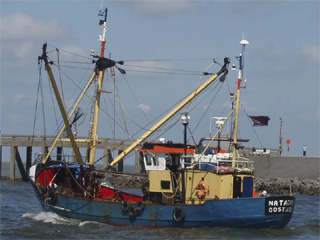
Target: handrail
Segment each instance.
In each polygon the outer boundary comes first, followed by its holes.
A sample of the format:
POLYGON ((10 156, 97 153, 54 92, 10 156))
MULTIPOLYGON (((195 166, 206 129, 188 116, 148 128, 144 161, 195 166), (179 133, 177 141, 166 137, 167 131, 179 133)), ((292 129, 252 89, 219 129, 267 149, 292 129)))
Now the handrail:
POLYGON ((232 165, 233 161, 236 169, 237 167, 238 169, 239 165, 244 165, 248 168, 253 171, 254 170, 253 163, 254 165, 254 161, 246 158, 244 157, 237 157, 236 160, 228 159, 213 159, 213 156, 215 155, 211 155, 212 157, 212 159, 210 161, 202 162, 201 159, 202 158, 209 155, 203 155, 205 156, 199 155, 182 155, 180 159, 181 163, 187 168, 194 169, 194 165, 195 166, 200 163, 201 164, 216 164, 217 167, 221 166, 227 164, 225 163, 232 165), (188 159, 191 159, 188 161, 184 161, 188 159))

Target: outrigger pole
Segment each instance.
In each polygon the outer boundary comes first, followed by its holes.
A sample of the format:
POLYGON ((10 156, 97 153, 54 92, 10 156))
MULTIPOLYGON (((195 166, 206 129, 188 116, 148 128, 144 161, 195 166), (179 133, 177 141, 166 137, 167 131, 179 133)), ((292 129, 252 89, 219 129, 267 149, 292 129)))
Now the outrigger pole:
POLYGON ((187 104, 197 96, 211 84, 215 81, 218 76, 223 73, 226 75, 228 72, 228 66, 230 62, 230 58, 224 58, 224 64, 220 70, 220 71, 215 74, 212 76, 204 83, 192 93, 182 102, 168 114, 144 134, 137 140, 133 143, 126 149, 113 160, 106 168, 106 170, 108 170, 116 164, 121 161, 122 161, 125 156, 126 156, 134 149, 152 134, 170 119, 187 104))
POLYGON ((39 60, 44 60, 45 64, 45 68, 48 73, 57 101, 64 121, 65 127, 69 136, 71 143, 73 149, 76 157, 77 162, 82 166, 83 164, 81 155, 78 147, 75 141, 74 135, 73 135, 67 114, 64 107, 56 82, 49 63, 47 55, 46 56, 47 43, 43 44, 43 52, 42 56, 39 57, 39 60))
MULTIPOLYGON (((68 118, 68 123, 76 110, 83 97, 91 84, 93 80, 96 76, 96 75, 95 71, 92 76, 86 86, 78 100, 73 109, 68 118)), ((60 139, 60 138, 66 127, 65 124, 61 129, 53 144, 52 144, 50 149, 48 153, 47 152, 46 157, 42 162, 44 165, 47 162, 53 150, 57 143, 60 139)))

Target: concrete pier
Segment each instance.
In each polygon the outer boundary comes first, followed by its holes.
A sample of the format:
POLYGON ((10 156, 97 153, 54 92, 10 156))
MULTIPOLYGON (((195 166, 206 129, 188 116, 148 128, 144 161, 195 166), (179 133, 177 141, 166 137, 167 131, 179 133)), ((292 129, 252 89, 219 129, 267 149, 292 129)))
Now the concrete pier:
MULTIPOLYGON (((4 147, 10 147, 10 163, 9 180, 15 180, 16 164, 17 162, 20 172, 20 174, 25 181, 26 175, 31 165, 32 160, 32 152, 33 148, 40 148, 42 153, 47 152, 49 147, 54 140, 54 136, 41 136, 21 135, 17 135, 1 134, 0 155, 0 179, 1 177, 1 171, 3 159, 3 153, 4 147), (26 147, 26 161, 25 166, 22 162, 19 151, 18 147, 26 147)), ((134 140, 121 139, 100 138, 97 145, 97 149, 103 149, 103 163, 106 167, 112 160, 111 152, 115 150, 119 153, 128 147, 134 140)), ((55 147, 56 149, 56 158, 61 160, 62 156, 62 148, 72 148, 70 141, 67 139, 61 139, 55 147)), ((86 141, 86 137, 79 137, 78 135, 76 141, 80 149, 82 148, 85 149, 88 147, 88 142, 86 141)), ((123 162, 118 163, 118 171, 123 171, 123 162)), ((136 159, 135 162, 139 164, 141 159, 136 159)), ((139 165, 135 168, 139 169, 139 165)))

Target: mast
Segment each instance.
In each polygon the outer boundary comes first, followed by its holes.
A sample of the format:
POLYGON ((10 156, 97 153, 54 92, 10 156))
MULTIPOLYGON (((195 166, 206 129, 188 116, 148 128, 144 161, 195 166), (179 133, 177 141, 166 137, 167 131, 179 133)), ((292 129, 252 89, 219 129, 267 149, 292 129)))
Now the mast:
POLYGON ((109 169, 119 162, 140 144, 158 129, 174 116, 179 111, 187 104, 190 102, 204 90, 215 81, 218 76, 223 73, 224 73, 225 76, 228 72, 227 68, 230 62, 230 58, 225 58, 224 60, 224 64, 220 70, 220 71, 216 73, 200 86, 175 108, 163 118, 144 134, 137 140, 133 143, 126 149, 114 159, 106 169, 107 170, 109 169))
POLYGON ((103 30, 103 34, 101 35, 99 35, 99 41, 101 41, 101 50, 100 57, 103 58, 104 56, 105 46, 106 40, 107 24, 107 15, 108 9, 106 8, 104 12, 101 12, 100 10, 99 16, 103 16, 105 17, 104 20, 100 20, 99 25, 102 26, 103 30))
POLYGON ((236 108, 234 129, 233 148, 233 157, 232 165, 233 169, 235 167, 236 153, 237 149, 238 127, 239 114, 240 98, 241 83, 243 78, 244 62, 245 46, 249 44, 249 42, 248 41, 243 39, 240 43, 243 47, 242 48, 242 52, 239 57, 239 66, 240 64, 238 71, 238 81, 236 99, 236 108))
MULTIPOLYGON (((98 129, 99 114, 100 108, 100 101, 102 86, 104 75, 105 69, 106 68, 97 66, 98 69, 99 70, 98 77, 98 82, 96 94, 95 104, 94 111, 94 115, 91 128, 92 129, 90 138, 89 161, 88 165, 94 165, 94 163, 96 152, 96 146, 98 142, 98 137, 97 133, 98 129)), ((99 66, 98 61, 102 59, 104 59, 104 55, 106 39, 107 25, 107 7, 104 12, 100 11, 99 16, 105 16, 104 20, 100 20, 99 24, 103 29, 103 34, 99 36, 99 41, 101 41, 101 50, 99 59, 96 64, 99 66)))

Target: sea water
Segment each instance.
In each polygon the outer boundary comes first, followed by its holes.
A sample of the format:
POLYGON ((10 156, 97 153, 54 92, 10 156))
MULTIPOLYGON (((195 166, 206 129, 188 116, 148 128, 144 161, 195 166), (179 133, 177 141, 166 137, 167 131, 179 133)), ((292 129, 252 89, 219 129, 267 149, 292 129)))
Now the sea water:
POLYGON ((1 240, 14 239, 98 239, 160 239, 222 239, 226 240, 231 239, 313 239, 319 239, 319 217, 320 213, 319 200, 319 196, 306 196, 300 195, 296 196, 296 203, 294 213, 292 219, 286 227, 282 229, 240 229, 213 227, 194 228, 184 229, 177 228, 165 229, 140 228, 127 226, 113 226, 91 222, 85 222, 64 218, 52 213, 43 211, 36 197, 33 189, 28 182, 1 180, 1 191, 0 195, 1 203, 1 240))
MULTIPOLYGON (((1 180, 0 191, 1 218, 0 225, 0 240, 25 239, 51 239, 60 240, 75 239, 79 240, 84 239, 88 240, 93 239, 132 239, 136 240, 163 239, 220 239, 224 240, 235 239, 282 239, 286 240, 293 239, 312 239, 320 240, 320 196, 306 196, 300 195, 296 196, 296 202, 293 217, 287 226, 282 229, 242 229, 214 227, 192 228, 187 229, 177 228, 142 228, 126 226, 125 227, 89 222, 85 222, 61 217, 53 213, 43 211, 40 204, 30 183, 19 180, 13 181, 5 180, 1 180)), ((9 162, 3 162, 2 174, 8 176, 9 172, 9 162)), ((134 166, 128 166, 124 169, 129 172, 134 170, 134 166)), ((19 175, 18 170, 16 175, 19 175)))

